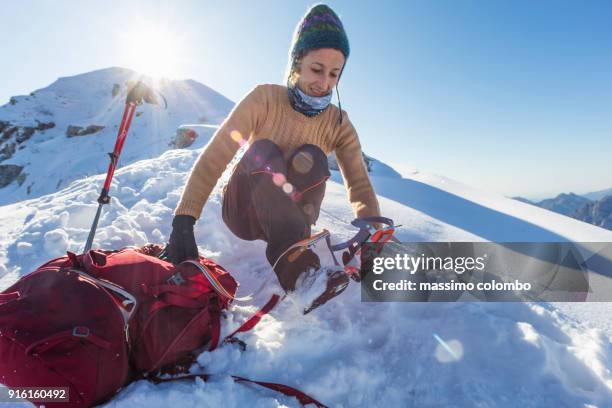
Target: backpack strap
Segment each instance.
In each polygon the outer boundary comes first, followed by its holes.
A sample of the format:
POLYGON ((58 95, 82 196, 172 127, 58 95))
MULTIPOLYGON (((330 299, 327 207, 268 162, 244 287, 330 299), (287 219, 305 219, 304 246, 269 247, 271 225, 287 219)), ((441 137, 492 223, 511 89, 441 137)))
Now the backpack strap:
POLYGON ((132 316, 136 310, 138 305, 136 297, 118 285, 106 280, 96 278, 78 269, 70 269, 70 271, 74 272, 88 279, 118 295, 125 300, 121 303, 120 311, 124 319, 126 326, 130 321, 132 316))
POLYGON ((13 300, 16 300, 20 298, 20 292, 16 291, 12 292, 6 293, 0 293, 0 304, 7 303, 13 300))
POLYGON ((264 315, 270 312, 276 305, 279 301, 281 297, 277 294, 273 294, 266 304, 251 317, 232 333, 224 339, 227 341, 237 334, 241 332, 246 332, 252 329, 260 322, 264 315))
MULTIPOLYGON (((246 332, 252 329, 260 322, 264 315, 270 312, 274 308, 281 298, 279 294, 273 294, 266 304, 232 333, 224 338, 224 342, 231 342, 236 334, 243 332, 246 332)), ((211 323, 212 336, 208 350, 212 351, 218 347, 220 340, 221 328, 220 315, 218 319, 214 319, 211 323)))
POLYGON ((104 349, 108 349, 112 346, 110 342, 90 332, 89 328, 84 326, 76 326, 71 330, 67 330, 56 333, 33 343, 26 348, 25 353, 28 355, 36 353, 41 353, 46 351, 65 341, 81 339, 104 349))
MULTIPOLYGON (((231 375, 234 381, 239 383, 254 384, 258 385, 283 394, 287 396, 294 397, 304 406, 309 404, 313 404, 318 408, 327 408, 325 405, 303 392, 293 387, 287 385, 276 383, 251 380, 240 376, 231 375)), ((194 379, 199 378, 207 382, 211 376, 207 374, 190 374, 184 376, 168 378, 162 378, 156 375, 150 375, 143 378, 151 381, 156 384, 167 382, 178 381, 188 379, 194 379)))
POLYGON ((203 265, 199 262, 194 260, 188 259, 180 263, 183 264, 190 264, 194 266, 203 273, 215 291, 221 296, 230 300, 245 301, 250 299, 249 297, 245 298, 239 298, 229 293, 216 277, 207 267, 203 265))

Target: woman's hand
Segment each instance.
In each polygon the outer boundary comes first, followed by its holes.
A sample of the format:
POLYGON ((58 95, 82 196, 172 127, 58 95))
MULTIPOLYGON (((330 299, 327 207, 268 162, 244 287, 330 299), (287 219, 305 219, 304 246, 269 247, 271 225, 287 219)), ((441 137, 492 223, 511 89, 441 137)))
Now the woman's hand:
POLYGON ((195 218, 188 215, 176 215, 173 220, 172 225, 173 229, 169 241, 167 248, 167 254, 168 260, 174 264, 178 264, 183 261, 190 258, 197 259, 199 257, 197 245, 195 241, 194 230, 195 218))

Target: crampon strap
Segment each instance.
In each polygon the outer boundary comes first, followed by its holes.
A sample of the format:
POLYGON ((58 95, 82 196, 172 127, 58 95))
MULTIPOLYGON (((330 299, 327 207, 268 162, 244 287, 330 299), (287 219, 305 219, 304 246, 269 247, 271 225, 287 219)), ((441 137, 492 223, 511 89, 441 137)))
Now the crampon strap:
POLYGON ((366 242, 385 243, 391 240, 397 241, 393 236, 396 227, 392 219, 380 216, 378 217, 367 217, 354 219, 350 224, 360 229, 353 237, 346 241, 333 245, 328 240, 327 244, 336 265, 340 265, 335 256, 334 252, 342 250, 346 250, 343 254, 342 261, 345 266, 358 254, 361 248, 366 242), (376 228, 375 224, 385 225, 383 228, 376 228))

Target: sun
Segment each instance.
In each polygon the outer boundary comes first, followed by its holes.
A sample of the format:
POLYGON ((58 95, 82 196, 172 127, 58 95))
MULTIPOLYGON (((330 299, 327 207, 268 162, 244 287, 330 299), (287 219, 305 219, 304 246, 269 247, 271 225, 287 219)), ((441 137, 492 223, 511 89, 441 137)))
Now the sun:
POLYGON ((140 26, 127 33, 124 38, 125 51, 128 53, 127 58, 129 62, 129 66, 138 72, 156 78, 176 78, 180 72, 181 57, 184 55, 179 35, 171 31, 168 27, 140 26))

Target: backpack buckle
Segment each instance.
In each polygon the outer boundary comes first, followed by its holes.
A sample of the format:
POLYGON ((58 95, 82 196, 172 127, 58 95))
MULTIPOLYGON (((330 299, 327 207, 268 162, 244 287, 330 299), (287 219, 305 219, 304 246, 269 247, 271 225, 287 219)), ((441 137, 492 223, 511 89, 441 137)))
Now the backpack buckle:
POLYGON ((88 327, 80 326, 75 326, 73 329, 72 334, 74 337, 78 337, 83 338, 88 337, 90 333, 90 331, 88 327))
POLYGON ((179 286, 186 282, 185 281, 185 280, 180 273, 181 272, 177 272, 168 279, 167 280, 166 282, 171 285, 175 285, 179 286))

